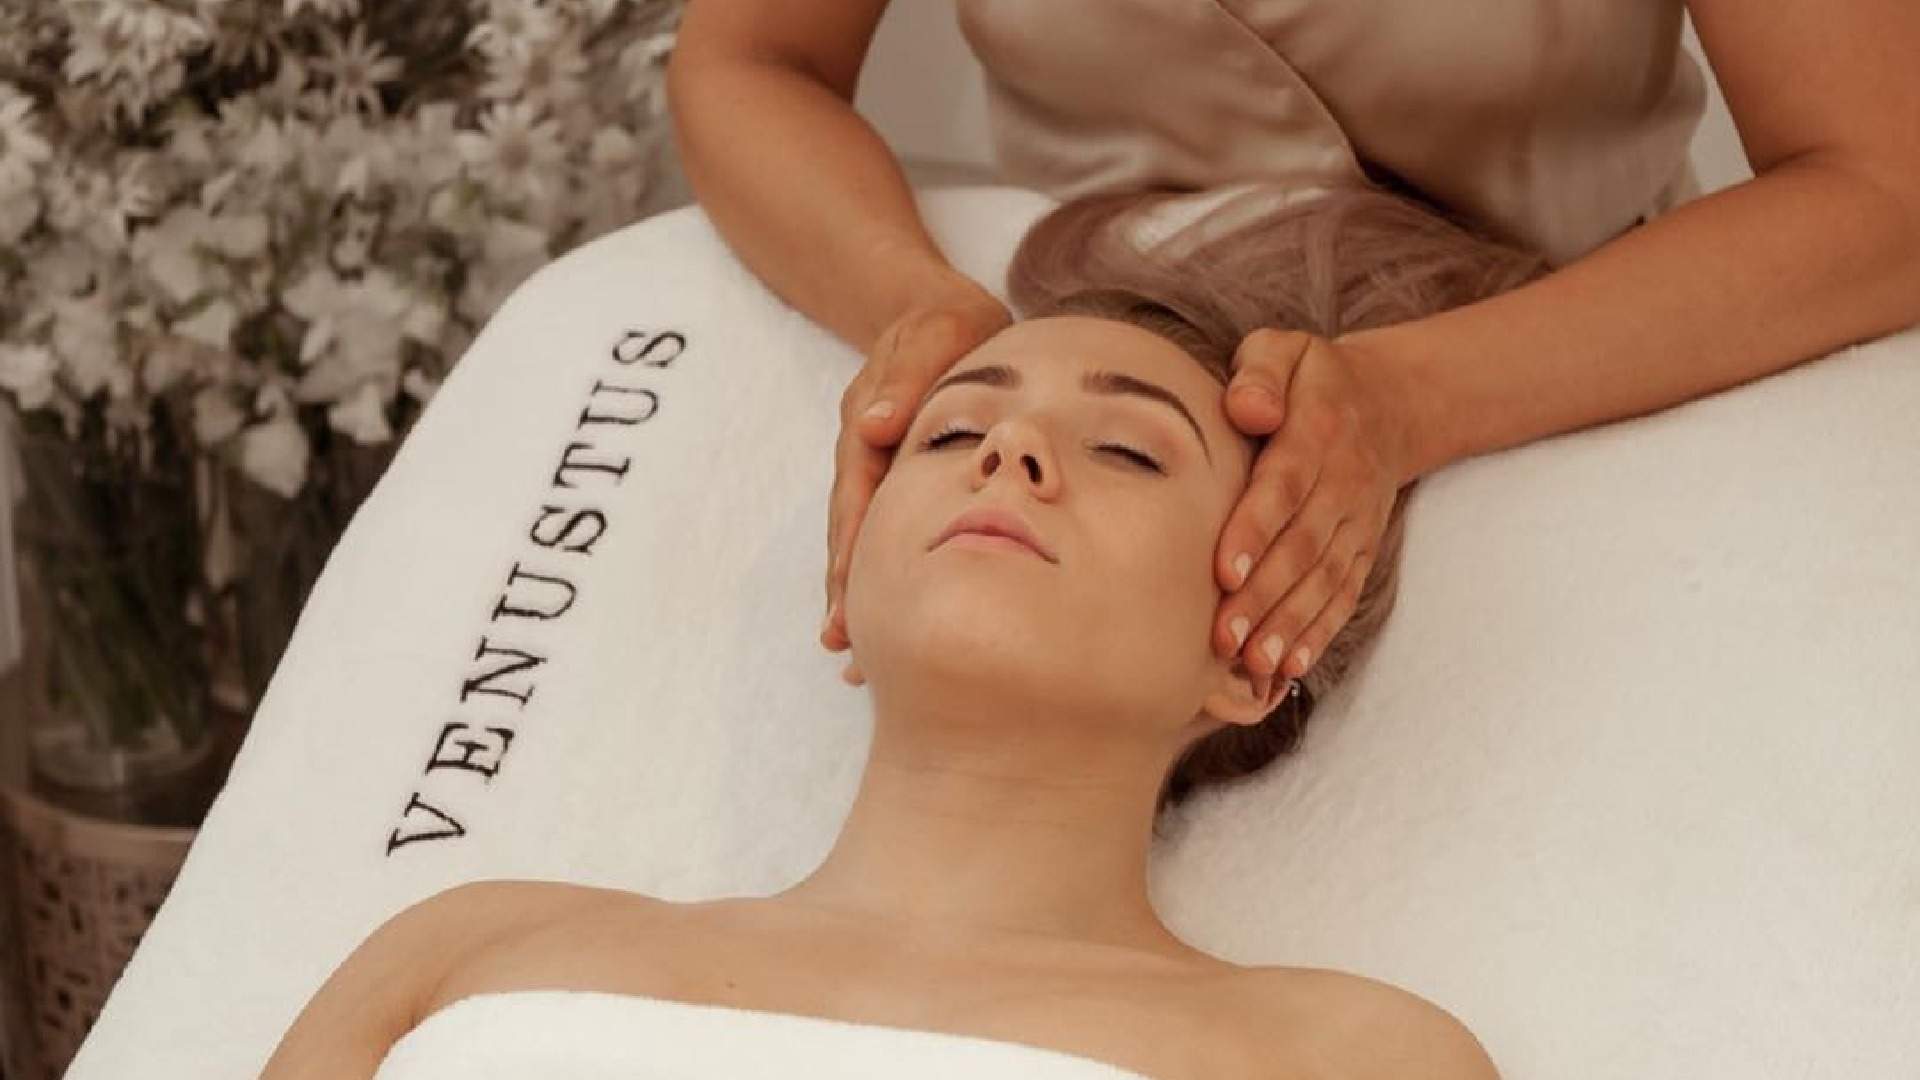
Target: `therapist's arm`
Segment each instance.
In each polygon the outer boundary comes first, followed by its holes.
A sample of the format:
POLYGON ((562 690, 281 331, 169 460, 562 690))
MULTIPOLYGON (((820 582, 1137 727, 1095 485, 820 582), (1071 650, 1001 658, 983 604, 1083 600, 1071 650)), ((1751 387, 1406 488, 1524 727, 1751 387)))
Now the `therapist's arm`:
POLYGON ((668 99, 678 148, 690 186, 719 233, 745 266, 782 300, 865 355, 886 327, 913 304, 951 296, 956 304, 996 303, 990 293, 952 267, 938 249, 918 213, 910 185, 890 148, 851 104, 868 47, 888 0, 689 0, 667 72, 668 99))
POLYGON ((1341 337, 1376 371, 1403 421, 1407 481, 1467 457, 1661 409, 1741 384, 1920 322, 1920 77, 1920 5, 1910 0, 1782 0, 1758 6, 1743 0, 1688 0, 1698 34, 1720 82, 1756 177, 1669 210, 1579 259, 1512 292, 1421 319, 1341 337))

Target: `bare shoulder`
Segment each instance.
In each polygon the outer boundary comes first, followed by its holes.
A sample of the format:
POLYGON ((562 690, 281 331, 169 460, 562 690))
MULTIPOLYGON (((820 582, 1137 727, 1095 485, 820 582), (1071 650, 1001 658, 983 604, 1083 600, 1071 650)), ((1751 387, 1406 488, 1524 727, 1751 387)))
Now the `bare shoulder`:
POLYGON ((389 916, 353 948, 307 1002, 283 1037, 263 1072, 263 1080, 313 1080, 344 1075, 371 1075, 392 1044, 419 1022, 447 974, 491 940, 517 926, 534 926, 587 904, 607 903, 613 892, 544 882, 480 881, 440 891, 389 916))
POLYGON ((440 964, 429 984, 422 987, 415 1014, 416 1021, 446 1004, 462 970, 485 961, 493 949, 551 926, 619 905, 636 912, 664 903, 638 893, 566 882, 524 879, 492 879, 467 882, 435 893, 402 913, 432 938, 440 964))
POLYGON ((1467 1026, 1444 1008, 1409 990, 1361 975, 1331 969, 1264 966, 1247 968, 1241 978, 1250 998, 1262 1003, 1256 1012, 1269 1023, 1268 1034, 1286 1032, 1289 1053, 1307 1054, 1322 1063, 1326 1076, 1367 1080, 1499 1080, 1499 1074, 1487 1051, 1467 1026))
POLYGON ((418 903, 440 917, 490 934, 529 928, 550 919, 575 914, 595 907, 618 902, 641 904, 651 900, 641 894, 560 881, 524 879, 488 879, 467 882, 441 891, 418 903))

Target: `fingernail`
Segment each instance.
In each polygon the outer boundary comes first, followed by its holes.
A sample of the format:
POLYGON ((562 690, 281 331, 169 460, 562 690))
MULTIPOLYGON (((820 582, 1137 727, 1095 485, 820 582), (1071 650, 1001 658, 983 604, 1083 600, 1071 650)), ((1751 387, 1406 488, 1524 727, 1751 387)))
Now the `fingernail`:
POLYGON ((1235 557, 1232 564, 1236 574, 1235 588, 1237 588, 1244 584, 1251 570, 1252 560, 1250 554, 1242 553, 1235 557))
POLYGON ((1311 657, 1308 648, 1303 646, 1294 653, 1295 676, 1303 674, 1307 671, 1311 657))
POLYGON ((1233 636, 1233 647, 1236 652, 1240 649, 1250 629, 1250 621, 1245 615, 1235 617, 1230 622, 1230 629, 1233 636))
POLYGON ((1277 672, 1284 645, 1283 639, 1278 634, 1269 636, 1262 642, 1262 649, 1270 663, 1274 665, 1277 672))
POLYGON ((876 401, 865 410, 864 416, 873 419, 885 419, 891 417, 895 410, 892 401, 876 401))

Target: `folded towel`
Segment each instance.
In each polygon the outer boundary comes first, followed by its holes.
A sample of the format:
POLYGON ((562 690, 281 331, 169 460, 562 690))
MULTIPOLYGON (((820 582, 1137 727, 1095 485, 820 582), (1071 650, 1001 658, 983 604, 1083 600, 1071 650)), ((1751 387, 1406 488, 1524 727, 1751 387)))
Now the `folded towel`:
MULTIPOLYGON (((1912 1076, 1920 1049, 1920 870, 1912 791, 1920 769, 1920 440, 1920 332, 1875 341, 1679 408, 1462 462, 1429 476, 1412 497, 1398 607, 1348 683, 1322 699, 1299 756, 1182 807, 1152 855, 1150 894, 1171 929, 1198 947, 1243 963, 1340 967, 1401 985, 1450 1009, 1478 1034, 1506 1075, 1531 1079, 1912 1076)), ((854 795, 871 736, 867 696, 816 643, 838 397, 862 359, 769 295, 690 206, 578 248, 522 285, 474 342, 332 554, 183 872, 69 1073, 72 1080, 251 1080, 326 975, 382 920, 415 900, 476 877, 569 880, 683 901, 777 892, 805 877, 828 851, 854 795)), ((1051 201, 1013 188, 921 191, 920 210, 953 264, 996 291, 1018 236, 1051 201)))
POLYGON ((1114 1065, 1053 1049, 977 1037, 595 991, 526 990, 482 994, 458 1000, 430 1016, 393 1046, 372 1080, 641 1080, 787 1080, 799 1076, 815 1080, 979 1080, 998 1076, 1033 1080, 1148 1080, 1142 1075, 1114 1065))

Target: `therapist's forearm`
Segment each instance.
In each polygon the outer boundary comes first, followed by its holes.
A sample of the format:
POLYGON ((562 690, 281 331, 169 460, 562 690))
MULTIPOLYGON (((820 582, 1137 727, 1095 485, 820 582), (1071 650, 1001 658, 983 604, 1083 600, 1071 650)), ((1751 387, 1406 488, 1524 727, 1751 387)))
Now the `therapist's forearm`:
POLYGON ((1376 368, 1405 435, 1403 483, 1472 456, 1655 411, 1769 375, 1852 344, 1920 323, 1920 176, 1903 192, 1865 178, 1868 173, 1812 155, 1782 163, 1757 177, 1678 206, 1522 288, 1418 320, 1340 337, 1376 368))
POLYGON ((828 86, 799 67, 762 60, 705 58, 687 63, 676 59, 669 72, 669 98, 679 150, 690 186, 717 230, 747 268, 783 301, 864 354, 892 320, 917 300, 946 293, 972 298, 991 296, 949 265, 926 229, 898 161, 872 126, 828 86))

